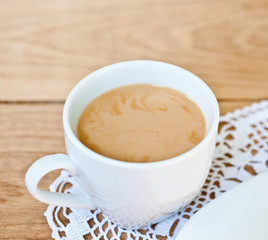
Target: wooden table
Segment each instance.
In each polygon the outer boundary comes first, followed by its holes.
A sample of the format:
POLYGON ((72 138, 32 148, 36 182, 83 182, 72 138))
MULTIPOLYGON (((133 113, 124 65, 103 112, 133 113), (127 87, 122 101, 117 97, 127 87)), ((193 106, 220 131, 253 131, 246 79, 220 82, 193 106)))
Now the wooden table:
MULTIPOLYGON (((75 84, 92 71, 109 64, 132 59, 150 59, 164 61, 186 68, 202 78, 213 90, 219 102, 221 114, 250 104, 268 98, 268 0, 226 0, 222 1, 206 0, 101 0, 95 1, 81 0, 77 1, 67 0, 2 0, 0 11, 0 239, 51 239, 51 231, 43 215, 47 205, 36 201, 27 191, 24 184, 25 172, 34 161, 40 157, 52 153, 65 152, 62 123, 62 110, 65 98, 75 84)), ((42 187, 47 187, 59 173, 57 172, 48 175, 42 182, 42 187)))

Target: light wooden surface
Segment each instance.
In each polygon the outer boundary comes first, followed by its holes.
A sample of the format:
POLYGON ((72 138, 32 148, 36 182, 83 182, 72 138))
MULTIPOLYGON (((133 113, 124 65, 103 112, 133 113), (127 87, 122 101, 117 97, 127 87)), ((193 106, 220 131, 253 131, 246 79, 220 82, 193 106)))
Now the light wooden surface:
MULTIPOLYGON (((65 98, 74 85, 85 76, 94 70, 112 63, 135 59, 150 59, 164 61, 186 68, 202 78, 211 87, 219 101, 221 113, 225 113, 268 97, 268 0, 225 0, 221 1, 207 0, 105 0, 92 1, 84 0, 75 1, 69 0, 2 0, 0 11, 0 214, 0 239, 51 239, 51 231, 43 214, 47 206, 31 198, 24 185, 24 175, 29 166, 40 157, 52 153, 65 152, 61 114, 65 98)), ((46 188, 58 174, 50 174, 41 185, 46 188)))

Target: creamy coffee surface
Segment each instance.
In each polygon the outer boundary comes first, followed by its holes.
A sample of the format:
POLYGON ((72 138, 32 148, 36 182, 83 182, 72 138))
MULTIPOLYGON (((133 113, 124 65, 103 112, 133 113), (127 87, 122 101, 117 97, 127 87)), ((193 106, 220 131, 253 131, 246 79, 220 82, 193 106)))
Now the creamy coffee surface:
POLYGON ((182 93, 170 88, 146 84, 138 84, 134 85, 129 85, 111 90, 101 95, 88 104, 82 113, 79 120, 77 128, 77 134, 79 139, 85 146, 98 153, 107 157, 123 161, 134 162, 153 162, 168 159, 179 155, 189 150, 199 143, 204 137, 206 130, 205 120, 203 115, 197 104, 182 93))

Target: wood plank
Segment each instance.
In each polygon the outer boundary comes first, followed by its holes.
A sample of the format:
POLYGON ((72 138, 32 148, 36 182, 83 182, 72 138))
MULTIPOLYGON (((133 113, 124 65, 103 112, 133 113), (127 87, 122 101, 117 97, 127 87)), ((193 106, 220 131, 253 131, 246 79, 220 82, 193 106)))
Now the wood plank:
POLYGON ((268 14, 268 2, 264 0, 231 0, 221 1, 205 0, 197 1, 180 0, 142 0, 130 1, 118 0, 78 1, 74 4, 72 0, 40 0, 34 1, 2 0, 0 11, 0 101, 63 101, 74 85, 81 79, 94 70, 109 64, 116 62, 134 59, 151 59, 169 62, 183 67, 193 72, 205 80, 215 93, 218 99, 250 99, 254 100, 268 98, 268 14))
MULTIPOLYGON (((27 170, 32 163, 39 158, 45 155, 61 152, 65 152, 62 122, 62 112, 63 104, 0 104, 0 166, 0 217, 0 239, 30 239, 35 240, 50 239, 51 231, 43 215, 47 206, 34 199, 27 191, 24 184, 24 177, 27 170)), ((252 103, 248 101, 240 102, 220 102, 221 112, 233 111, 235 107, 241 107, 252 103)), ((59 170, 46 176, 42 182, 41 187, 46 189, 58 175, 59 170)))
POLYGON ((232 112, 237 109, 241 109, 247 106, 249 106, 256 102, 256 101, 249 100, 245 100, 229 101, 221 101, 221 100, 219 101, 220 115, 224 115, 229 112, 232 112))
MULTIPOLYGON (((63 136, 63 130, 61 122, 62 104, 52 104, 48 105, 40 104, 34 105, 0 104, 0 166, 0 217, 0 239, 33 239, 31 240, 51 239, 51 231, 44 216, 44 212, 47 206, 34 199, 27 191, 24 182, 25 173, 31 164, 39 158, 45 155, 58 152, 65 152, 63 136)), ((47 188, 60 172, 56 172, 48 175, 42 183, 40 187, 47 188)))

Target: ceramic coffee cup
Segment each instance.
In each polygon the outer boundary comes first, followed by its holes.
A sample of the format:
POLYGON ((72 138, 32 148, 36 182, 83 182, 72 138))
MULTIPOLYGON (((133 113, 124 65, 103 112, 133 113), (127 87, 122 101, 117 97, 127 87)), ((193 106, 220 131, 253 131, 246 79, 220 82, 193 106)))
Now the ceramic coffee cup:
POLYGON ((63 121, 67 154, 57 154, 46 156, 36 161, 29 169, 25 177, 26 185, 30 193, 38 200, 48 204, 74 208, 93 209, 99 207, 107 217, 116 223, 126 228, 136 228, 160 221, 164 218, 173 214, 193 200, 200 190, 207 176, 213 156, 219 119, 219 111, 218 104, 214 95, 208 86, 199 78, 186 70, 173 65, 161 62, 140 60, 117 63, 98 70, 90 74, 77 84, 68 96, 64 106, 63 121), (206 133, 204 139, 192 149, 185 153, 173 158, 161 161, 148 163, 136 163, 114 160, 93 152, 81 143, 76 136, 77 123, 81 113, 88 103, 98 96, 111 89, 125 85, 147 83, 170 87, 186 94, 199 106, 204 115, 206 122, 206 133), (78 182, 83 189, 84 193, 70 194, 50 192, 38 188, 39 181, 47 173, 56 169, 65 169, 75 176, 78 182))

